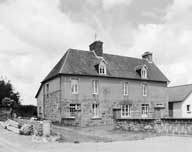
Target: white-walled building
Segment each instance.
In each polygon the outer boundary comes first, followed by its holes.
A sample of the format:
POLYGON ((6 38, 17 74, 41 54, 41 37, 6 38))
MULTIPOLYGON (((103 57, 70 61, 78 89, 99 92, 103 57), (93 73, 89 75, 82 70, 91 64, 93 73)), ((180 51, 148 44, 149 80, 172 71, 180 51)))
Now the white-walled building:
POLYGON ((169 102, 169 116, 175 118, 192 118, 192 84, 187 84, 189 85, 185 85, 170 87, 168 88, 169 102))

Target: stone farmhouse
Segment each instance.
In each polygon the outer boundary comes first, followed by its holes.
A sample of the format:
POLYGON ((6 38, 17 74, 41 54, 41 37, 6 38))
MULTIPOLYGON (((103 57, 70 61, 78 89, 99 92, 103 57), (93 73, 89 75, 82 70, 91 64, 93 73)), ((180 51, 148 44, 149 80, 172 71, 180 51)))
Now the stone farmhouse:
POLYGON ((152 53, 148 52, 144 53, 141 58, 135 58, 123 56, 107 54, 103 53, 103 42, 99 41, 94 41, 89 47, 89 51, 78 50, 74 49, 68 49, 64 55, 56 65, 41 83, 41 85, 36 95, 38 110, 38 116, 42 118, 60 122, 67 125, 82 126, 107 125, 113 124, 115 119, 158 119, 164 117, 168 117, 168 102, 167 85, 169 81, 154 63, 152 59, 152 53))
POLYGON ((169 102, 169 116, 172 118, 192 118, 192 88, 192 84, 187 84, 189 85, 185 85, 170 87, 168 88, 169 102))

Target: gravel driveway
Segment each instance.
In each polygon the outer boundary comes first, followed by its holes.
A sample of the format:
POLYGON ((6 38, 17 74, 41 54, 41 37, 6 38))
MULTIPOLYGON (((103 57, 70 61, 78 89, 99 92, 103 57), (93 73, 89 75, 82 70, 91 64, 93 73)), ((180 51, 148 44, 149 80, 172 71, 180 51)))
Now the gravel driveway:
POLYGON ((192 150, 192 138, 190 137, 183 137, 165 136, 149 138, 142 140, 126 141, 122 141, 103 143, 91 143, 93 142, 76 144, 72 143, 36 143, 32 142, 32 140, 31 136, 21 136, 0 128, 0 152, 54 152, 89 152, 123 152, 176 152, 191 152, 192 150))

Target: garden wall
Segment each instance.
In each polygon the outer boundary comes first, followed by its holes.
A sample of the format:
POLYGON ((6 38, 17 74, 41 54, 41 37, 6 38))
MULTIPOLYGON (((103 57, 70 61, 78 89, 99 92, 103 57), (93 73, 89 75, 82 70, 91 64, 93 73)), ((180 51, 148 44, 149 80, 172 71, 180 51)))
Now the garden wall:
POLYGON ((37 131, 38 132, 43 132, 43 121, 30 120, 26 119, 15 118, 14 120, 18 122, 18 123, 22 125, 27 124, 29 124, 33 126, 33 129, 37 131))
POLYGON ((159 134, 166 135, 192 135, 192 119, 177 119, 169 118, 165 118, 160 120, 148 119, 122 119, 116 120, 116 127, 117 129, 121 129, 129 131, 144 131, 155 132, 159 134))
POLYGON ((155 123, 155 126, 154 126, 157 133, 169 135, 175 135, 173 134, 184 135, 192 135, 192 119, 170 119, 166 118, 168 119, 161 119, 161 122, 159 123, 155 123))

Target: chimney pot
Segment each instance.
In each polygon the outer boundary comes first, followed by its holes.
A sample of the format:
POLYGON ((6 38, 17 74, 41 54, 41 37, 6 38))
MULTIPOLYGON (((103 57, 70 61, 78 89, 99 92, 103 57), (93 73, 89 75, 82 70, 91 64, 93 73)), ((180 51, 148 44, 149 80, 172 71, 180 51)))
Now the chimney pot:
POLYGON ((143 56, 142 54, 142 59, 146 60, 150 63, 154 62, 153 61, 152 58, 152 52, 144 52, 143 56))

